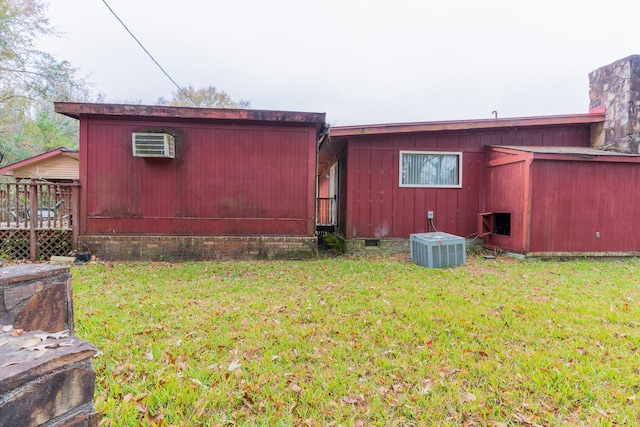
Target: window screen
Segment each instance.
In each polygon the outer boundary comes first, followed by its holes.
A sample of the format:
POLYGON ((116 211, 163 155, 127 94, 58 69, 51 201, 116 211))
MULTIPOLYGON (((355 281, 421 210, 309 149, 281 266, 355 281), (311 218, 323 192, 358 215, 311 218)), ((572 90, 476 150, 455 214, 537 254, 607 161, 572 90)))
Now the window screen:
POLYGON ((462 172, 461 163, 462 153, 438 152, 426 152, 400 151, 400 187, 432 187, 457 188, 461 187, 461 182, 462 172))

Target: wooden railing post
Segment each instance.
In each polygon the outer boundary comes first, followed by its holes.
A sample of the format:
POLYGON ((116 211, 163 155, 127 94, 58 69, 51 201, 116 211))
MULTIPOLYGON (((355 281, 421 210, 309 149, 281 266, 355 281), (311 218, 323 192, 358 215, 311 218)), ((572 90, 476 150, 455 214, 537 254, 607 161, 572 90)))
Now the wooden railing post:
POLYGON ((33 181, 29 185, 29 196, 30 206, 29 210, 30 232, 30 258, 33 263, 37 260, 37 234, 36 230, 37 214, 37 209, 38 205, 37 200, 37 188, 33 181))
POLYGON ((72 229, 72 248, 77 251, 78 249, 79 232, 80 226, 79 203, 80 187, 79 180, 74 180, 73 183, 74 184, 71 188, 71 218, 69 218, 69 223, 72 229))

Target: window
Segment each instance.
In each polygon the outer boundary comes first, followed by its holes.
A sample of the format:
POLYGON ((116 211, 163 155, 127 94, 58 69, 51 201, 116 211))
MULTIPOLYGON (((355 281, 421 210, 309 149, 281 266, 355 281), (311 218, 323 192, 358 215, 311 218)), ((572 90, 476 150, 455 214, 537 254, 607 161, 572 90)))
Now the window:
POLYGON ((458 152, 431 152, 409 151, 400 151, 400 187, 425 187, 448 188, 462 188, 462 153, 458 152))

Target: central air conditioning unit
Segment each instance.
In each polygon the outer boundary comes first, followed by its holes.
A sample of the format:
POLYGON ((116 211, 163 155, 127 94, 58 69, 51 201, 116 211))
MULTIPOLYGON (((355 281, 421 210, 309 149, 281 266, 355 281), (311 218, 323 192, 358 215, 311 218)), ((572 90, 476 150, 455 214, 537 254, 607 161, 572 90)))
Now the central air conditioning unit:
POLYGON ((466 243, 465 238, 441 232, 430 232, 426 233, 410 234, 410 244, 411 260, 421 266, 436 268, 462 265, 466 265, 466 243))
POLYGON ((132 133, 132 140, 133 156, 138 157, 171 158, 175 158, 175 140, 174 136, 166 133, 132 133))

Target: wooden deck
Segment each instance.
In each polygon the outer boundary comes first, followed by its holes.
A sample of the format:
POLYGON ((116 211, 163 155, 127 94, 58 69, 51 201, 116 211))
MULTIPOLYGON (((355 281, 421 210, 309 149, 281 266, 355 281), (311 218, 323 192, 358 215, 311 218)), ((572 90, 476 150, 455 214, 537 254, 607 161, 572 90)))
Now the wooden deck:
POLYGON ((28 259, 32 261, 48 259, 54 255, 67 255, 77 248, 78 235, 77 227, 73 227, 73 217, 78 218, 78 184, 63 184, 44 182, 19 182, 17 183, 0 183, 0 253, 6 257, 16 259, 28 259))

